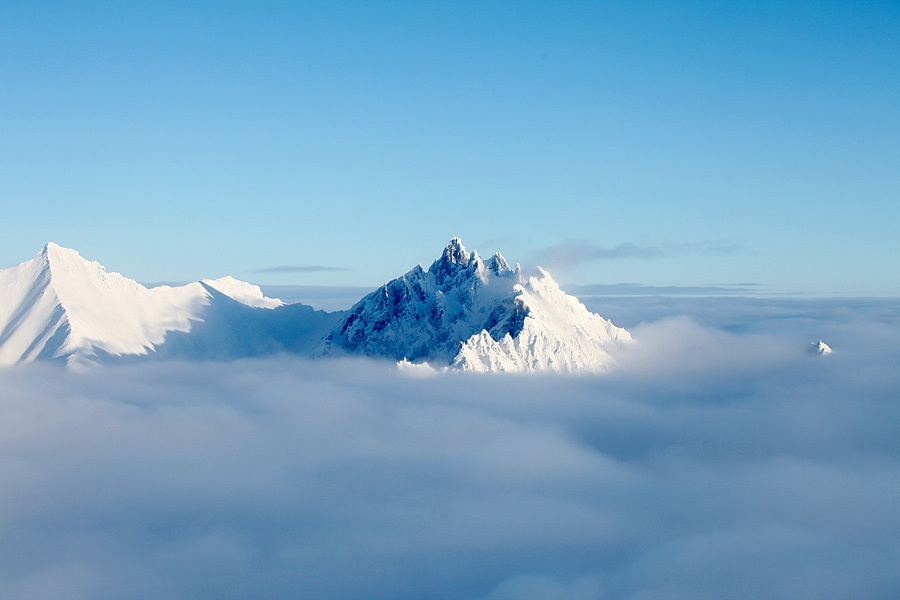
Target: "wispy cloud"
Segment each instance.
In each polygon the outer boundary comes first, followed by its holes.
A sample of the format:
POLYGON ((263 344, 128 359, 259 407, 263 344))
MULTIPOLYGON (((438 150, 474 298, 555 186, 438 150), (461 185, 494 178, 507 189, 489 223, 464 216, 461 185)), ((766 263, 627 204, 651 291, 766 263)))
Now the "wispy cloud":
POLYGON ((708 254, 723 255, 741 253, 747 251, 742 247, 734 243, 712 241, 652 244, 623 243, 613 246, 608 246, 585 240, 569 240, 549 247, 538 253, 537 263, 548 268, 568 269, 582 264, 599 260, 644 259, 651 259, 690 254, 708 254))
POLYGON ((655 286, 633 283, 619 283, 617 284, 595 284, 566 286, 566 291, 578 296, 588 296, 592 295, 607 296, 625 296, 636 295, 643 296, 652 295, 681 296, 686 295, 751 294, 762 292, 760 284, 752 283, 745 283, 730 285, 700 286, 655 286))
POLYGON ((343 267, 316 265, 286 265, 280 266, 267 267, 254 270, 253 273, 304 273, 327 272, 334 272, 349 271, 350 269, 343 267))

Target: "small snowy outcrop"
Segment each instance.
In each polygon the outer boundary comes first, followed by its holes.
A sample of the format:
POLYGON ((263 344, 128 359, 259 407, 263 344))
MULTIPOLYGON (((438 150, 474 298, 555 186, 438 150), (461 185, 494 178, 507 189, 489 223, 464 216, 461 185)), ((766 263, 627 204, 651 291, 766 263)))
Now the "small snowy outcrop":
POLYGON ((205 279, 202 282, 231 298, 245 305, 260 308, 277 308, 286 304, 278 299, 269 298, 264 296, 259 286, 238 280, 230 276, 226 276, 221 278, 213 280, 205 279))
POLYGON ((453 238, 438 259, 426 271, 419 265, 404 275, 386 284, 357 303, 325 340, 322 354, 346 353, 449 365, 458 370, 483 372, 566 371, 598 372, 607 370, 615 364, 615 355, 622 346, 631 342, 630 334, 587 310, 577 299, 564 293, 545 270, 539 269, 533 278, 523 279, 518 264, 512 269, 499 253, 485 263, 477 252, 468 253, 458 238, 453 238))
POLYGON ((818 342, 814 342, 809 345, 808 348, 809 353, 816 355, 830 355, 833 351, 824 341, 820 340, 818 342))

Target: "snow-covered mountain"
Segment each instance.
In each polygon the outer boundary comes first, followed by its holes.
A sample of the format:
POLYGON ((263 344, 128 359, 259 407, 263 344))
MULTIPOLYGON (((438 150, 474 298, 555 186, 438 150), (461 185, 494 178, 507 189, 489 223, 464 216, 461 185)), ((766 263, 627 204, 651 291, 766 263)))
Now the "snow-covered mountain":
POLYGON ((0 272, 0 366, 37 360, 63 361, 72 366, 144 356, 207 358, 220 358, 257 355, 281 350, 309 351, 327 331, 335 317, 302 305, 285 306, 281 301, 264 297, 258 287, 229 277, 191 283, 180 287, 162 286, 148 288, 117 273, 108 272, 98 263, 85 260, 75 251, 49 243, 31 260, 0 272))
POLYGON ((832 353, 833 351, 831 347, 823 341, 819 340, 818 342, 812 342, 808 347, 808 352, 812 354, 819 355, 827 355, 832 353))
POLYGON ((511 269, 499 252, 485 262, 477 252, 468 253, 458 238, 454 238, 426 272, 420 265, 365 297, 352 308, 325 340, 322 354, 347 353, 448 365, 457 369, 475 371, 605 371, 615 364, 615 355, 622 346, 631 342, 630 334, 587 310, 577 299, 564 293, 546 271, 539 268, 534 276, 524 279, 518 265, 511 269))
POLYGON ((350 311, 326 313, 302 304, 288 304, 264 296, 257 286, 228 277, 176 286, 147 287, 81 257, 76 251, 50 243, 33 259, 0 272, 0 366, 35 361, 58 361, 71 366, 153 358, 226 359, 288 352, 303 355, 357 355, 427 363, 440 367, 474 371, 604 371, 614 365, 617 351, 632 340, 628 333, 589 311, 577 300, 561 291, 549 274, 539 268, 533 277, 524 279, 517 264, 513 269, 499 253, 484 262, 477 252, 468 253, 458 238, 453 239, 426 272, 420 265, 361 299, 350 311))

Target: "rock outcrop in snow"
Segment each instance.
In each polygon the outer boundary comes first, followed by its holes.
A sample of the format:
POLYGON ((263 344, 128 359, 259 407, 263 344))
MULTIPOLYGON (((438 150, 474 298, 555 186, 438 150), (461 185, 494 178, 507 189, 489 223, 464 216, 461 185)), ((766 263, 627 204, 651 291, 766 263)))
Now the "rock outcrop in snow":
POLYGON ((326 339, 324 353, 331 354, 341 352, 414 361, 435 360, 448 364, 458 352, 461 341, 486 328, 494 330, 509 329, 515 334, 520 322, 515 319, 516 310, 512 290, 522 280, 518 269, 510 269, 503 257, 498 254, 485 263, 477 253, 469 254, 455 237, 426 272, 420 264, 404 275, 387 283, 358 302, 326 339))
POLYGON ((808 350, 811 354, 818 355, 827 355, 832 353, 834 351, 824 341, 820 340, 818 342, 814 342, 809 345, 808 350))

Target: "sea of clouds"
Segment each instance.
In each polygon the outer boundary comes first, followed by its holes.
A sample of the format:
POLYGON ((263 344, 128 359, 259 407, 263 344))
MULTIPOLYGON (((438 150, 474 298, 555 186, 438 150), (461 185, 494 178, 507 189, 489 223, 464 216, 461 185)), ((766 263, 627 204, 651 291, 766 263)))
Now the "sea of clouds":
POLYGON ((698 299, 601 298, 587 304, 633 332, 637 342, 616 373, 605 377, 434 375, 420 378, 386 363, 358 360, 302 360, 290 357, 230 362, 145 363, 71 374, 47 365, 0 370, 0 597, 4 600, 262 598, 545 600, 567 599, 900 598, 900 308, 895 300, 698 299), (811 356, 805 346, 821 337, 835 349, 831 356, 811 356))

